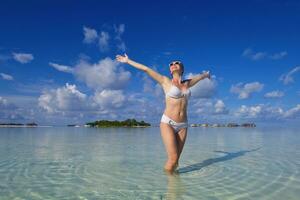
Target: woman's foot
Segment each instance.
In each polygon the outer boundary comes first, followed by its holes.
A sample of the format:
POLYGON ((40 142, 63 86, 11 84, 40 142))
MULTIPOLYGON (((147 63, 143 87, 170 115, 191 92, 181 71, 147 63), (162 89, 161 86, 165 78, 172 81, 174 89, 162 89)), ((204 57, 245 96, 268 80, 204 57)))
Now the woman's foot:
POLYGON ((177 162, 174 167, 174 170, 178 168, 179 164, 178 166, 178 162, 177 162))
POLYGON ((172 166, 166 165, 165 164, 164 171, 168 174, 173 174, 175 172, 178 167, 178 161, 176 164, 172 166))

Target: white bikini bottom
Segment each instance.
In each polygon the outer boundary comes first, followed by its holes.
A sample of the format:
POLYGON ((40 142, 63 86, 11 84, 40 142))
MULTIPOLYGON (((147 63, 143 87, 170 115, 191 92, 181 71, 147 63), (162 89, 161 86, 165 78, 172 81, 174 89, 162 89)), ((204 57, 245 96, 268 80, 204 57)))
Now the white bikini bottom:
POLYGON ((188 126, 188 122, 187 121, 185 122, 176 122, 164 114, 163 113, 161 120, 161 122, 169 124, 174 130, 177 134, 178 133, 180 129, 185 128, 189 127, 188 126))

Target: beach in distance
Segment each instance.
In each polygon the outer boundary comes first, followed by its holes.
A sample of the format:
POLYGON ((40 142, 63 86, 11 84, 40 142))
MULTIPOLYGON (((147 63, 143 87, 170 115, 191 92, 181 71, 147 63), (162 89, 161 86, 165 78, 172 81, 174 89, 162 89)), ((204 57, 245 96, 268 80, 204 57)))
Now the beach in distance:
MULTIPOLYGON (((141 128, 153 126, 159 126, 159 124, 152 125, 149 123, 143 121, 143 120, 139 122, 135 119, 128 119, 126 120, 121 121, 115 120, 99 120, 92 122, 88 122, 82 125, 83 124, 69 124, 66 126, 71 127, 122 127, 130 127, 137 128, 141 127, 141 128)), ((205 123, 192 123, 188 125, 191 127, 256 127, 256 123, 244 123, 240 124, 236 123, 226 123, 228 124, 220 123, 211 123, 213 124, 205 123)), ((39 125, 34 122, 30 122, 32 123, 25 123, 27 124, 19 123, 0 123, 0 127, 52 127, 48 125, 39 125)))

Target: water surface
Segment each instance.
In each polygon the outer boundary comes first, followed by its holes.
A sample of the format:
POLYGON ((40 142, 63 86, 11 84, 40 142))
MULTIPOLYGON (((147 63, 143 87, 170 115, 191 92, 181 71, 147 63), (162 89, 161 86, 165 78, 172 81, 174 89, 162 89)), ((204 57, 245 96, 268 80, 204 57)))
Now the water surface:
POLYGON ((300 193, 300 138, 298 129, 286 128, 189 128, 185 147, 180 161, 177 175, 169 176, 162 171, 166 156, 158 127, 146 128, 97 128, 53 127, 41 127, 39 128, 0 128, 0 199, 132 199, 249 199, 270 199, 274 200, 291 199, 299 199, 300 193))

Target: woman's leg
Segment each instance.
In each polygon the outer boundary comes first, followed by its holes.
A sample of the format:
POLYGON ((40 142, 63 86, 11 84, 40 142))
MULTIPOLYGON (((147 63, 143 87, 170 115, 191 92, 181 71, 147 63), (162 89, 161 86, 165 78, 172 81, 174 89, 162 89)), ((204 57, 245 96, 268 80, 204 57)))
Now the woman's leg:
MULTIPOLYGON (((178 151, 178 161, 179 159, 181 154, 184 146, 187 135, 187 128, 184 128, 180 130, 179 131, 176 135, 175 134, 177 143, 178 151)), ((178 162, 175 164, 178 165, 178 162)))
POLYGON ((165 147, 167 154, 168 159, 165 164, 164 169, 168 172, 172 173, 174 170, 176 166, 176 163, 178 163, 178 157, 179 159, 178 150, 178 146, 177 148, 178 143, 173 128, 169 125, 165 123, 160 123, 161 134, 165 147))

